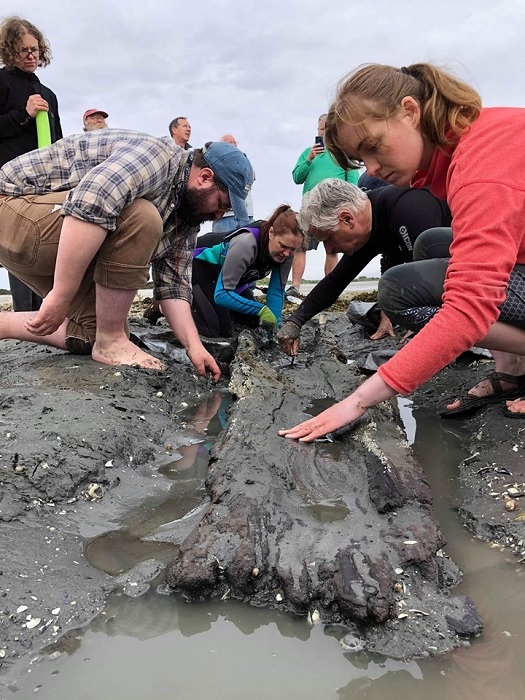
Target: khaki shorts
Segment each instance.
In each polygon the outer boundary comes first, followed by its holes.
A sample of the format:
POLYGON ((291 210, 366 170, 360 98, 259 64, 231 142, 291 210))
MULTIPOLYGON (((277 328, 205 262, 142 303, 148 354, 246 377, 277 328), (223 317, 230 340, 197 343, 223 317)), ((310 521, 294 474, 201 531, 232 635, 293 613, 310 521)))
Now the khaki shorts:
MULTIPOLYGON (((90 354, 95 339, 96 325, 95 300, 95 284, 116 289, 139 289, 146 283, 149 275, 149 264, 162 234, 163 227, 161 217, 153 204, 143 199, 138 199, 123 210, 117 220, 116 230, 108 233, 97 255, 88 268, 81 282, 67 314, 69 321, 66 333, 66 347, 72 352, 79 354, 90 354)), ((42 297, 46 296, 53 287, 55 265, 63 218, 60 211, 68 192, 58 192, 42 195, 33 195, 18 197, 0 196, 0 263, 42 297)))

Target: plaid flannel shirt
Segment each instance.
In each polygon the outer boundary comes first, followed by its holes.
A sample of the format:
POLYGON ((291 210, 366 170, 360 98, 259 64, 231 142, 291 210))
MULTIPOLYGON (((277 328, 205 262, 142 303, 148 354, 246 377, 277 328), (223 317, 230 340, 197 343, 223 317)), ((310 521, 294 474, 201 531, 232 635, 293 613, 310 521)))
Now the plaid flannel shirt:
POLYGON ((8 162, 0 170, 0 194, 19 196, 70 190, 60 213, 99 225, 110 231, 116 229, 116 221, 122 210, 139 197, 154 203, 164 223, 163 235, 152 260, 152 271, 156 299, 182 299, 191 303, 191 272, 192 254, 199 228, 186 226, 178 222, 176 214, 177 204, 176 186, 184 180, 184 169, 189 153, 178 147, 170 137, 157 138, 143 133, 110 128, 66 137, 47 148, 34 150, 8 162))

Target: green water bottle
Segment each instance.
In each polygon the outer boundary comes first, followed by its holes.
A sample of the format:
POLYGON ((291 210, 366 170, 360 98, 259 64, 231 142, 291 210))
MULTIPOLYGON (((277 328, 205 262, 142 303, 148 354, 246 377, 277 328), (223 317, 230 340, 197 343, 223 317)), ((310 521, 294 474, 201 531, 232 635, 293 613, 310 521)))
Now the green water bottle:
POLYGON ((51 145, 51 135, 49 117, 48 112, 44 110, 41 110, 37 112, 35 119, 36 119, 37 138, 38 148, 45 147, 51 145))

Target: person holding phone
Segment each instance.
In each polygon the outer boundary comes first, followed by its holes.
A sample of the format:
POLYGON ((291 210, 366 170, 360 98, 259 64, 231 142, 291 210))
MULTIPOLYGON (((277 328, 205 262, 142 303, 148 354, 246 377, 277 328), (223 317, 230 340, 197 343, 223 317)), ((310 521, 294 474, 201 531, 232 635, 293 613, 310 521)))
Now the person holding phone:
MULTIPOLYGON (((356 185, 359 177, 358 171, 344 170, 324 147, 323 139, 327 114, 322 114, 318 119, 318 133, 315 138, 313 146, 306 148, 301 154, 292 172, 292 178, 296 184, 303 184, 302 197, 320 182, 328 178, 335 178, 347 181, 356 185)), ((298 294, 306 263, 306 251, 301 250, 296 252, 292 268, 292 277, 291 284, 287 291, 288 296, 298 294)), ((338 255, 334 253, 326 253, 324 271, 325 275, 329 274, 338 263, 338 255)), ((319 243, 313 236, 310 240, 308 250, 316 250, 319 243)))

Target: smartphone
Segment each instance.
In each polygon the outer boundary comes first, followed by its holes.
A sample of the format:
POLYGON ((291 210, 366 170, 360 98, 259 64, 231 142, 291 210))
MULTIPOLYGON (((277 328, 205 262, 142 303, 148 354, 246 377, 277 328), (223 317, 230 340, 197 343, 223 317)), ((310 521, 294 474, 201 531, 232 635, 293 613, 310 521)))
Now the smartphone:
POLYGON ((323 149, 324 147, 323 136, 316 136, 315 139, 315 143, 316 145, 320 145, 323 149))

